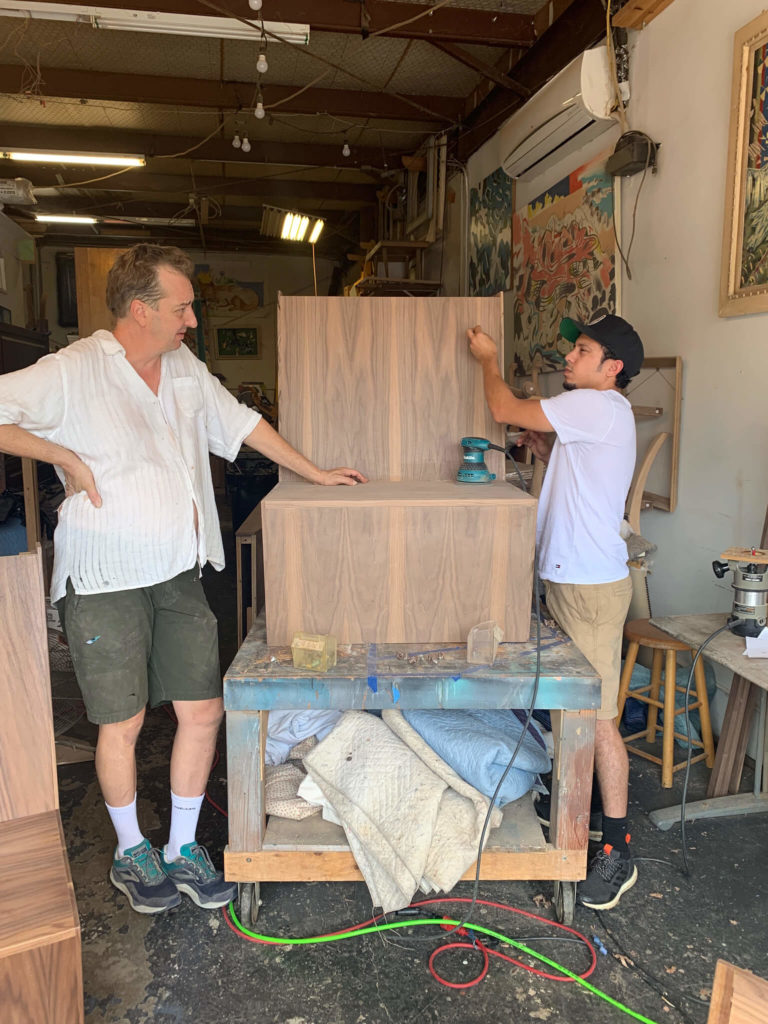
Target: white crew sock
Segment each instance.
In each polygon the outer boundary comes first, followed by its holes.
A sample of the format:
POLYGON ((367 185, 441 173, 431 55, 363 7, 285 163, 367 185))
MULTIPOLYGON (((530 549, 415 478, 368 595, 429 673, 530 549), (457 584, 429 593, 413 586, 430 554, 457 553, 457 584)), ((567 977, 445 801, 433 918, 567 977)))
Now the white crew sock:
POLYGON ((170 833, 168 842, 163 852, 166 862, 179 858, 181 846, 194 842, 200 810, 204 797, 204 793, 197 797, 181 797, 171 792, 172 808, 170 833))
POLYGON ((105 802, 108 812, 117 835, 117 851, 119 856, 123 856, 126 850, 131 848, 142 842, 144 838, 137 821, 136 800, 136 794, 130 804, 120 807, 113 807, 105 802))

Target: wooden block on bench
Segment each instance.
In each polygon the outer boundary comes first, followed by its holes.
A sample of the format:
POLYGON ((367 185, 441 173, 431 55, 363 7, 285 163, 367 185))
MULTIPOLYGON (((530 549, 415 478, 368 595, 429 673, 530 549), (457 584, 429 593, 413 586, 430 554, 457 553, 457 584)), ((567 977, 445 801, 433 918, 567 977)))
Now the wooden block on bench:
POLYGON ((494 620, 503 628, 505 641, 521 641, 529 638, 536 511, 536 500, 504 481, 490 484, 460 484, 452 480, 376 482, 364 486, 319 488, 307 483, 280 483, 262 502, 265 564, 267 643, 289 644, 296 630, 334 634, 341 643, 464 643, 470 628, 483 620, 494 620))

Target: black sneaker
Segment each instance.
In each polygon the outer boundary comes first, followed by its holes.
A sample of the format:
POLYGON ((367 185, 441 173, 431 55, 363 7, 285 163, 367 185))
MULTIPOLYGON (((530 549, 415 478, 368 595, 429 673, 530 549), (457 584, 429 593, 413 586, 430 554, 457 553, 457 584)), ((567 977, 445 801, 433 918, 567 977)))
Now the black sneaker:
POLYGON ((178 891, 187 894, 200 908, 213 909, 224 907, 237 898, 237 883, 225 881, 223 873, 214 868, 209 855, 204 846, 193 842, 181 846, 179 858, 168 862, 162 853, 160 861, 163 872, 178 891))
MULTIPOLYGON (((548 829, 550 825, 551 799, 549 795, 538 794, 534 800, 535 808, 538 821, 548 829)), ((600 841, 603 835, 602 828, 602 812, 598 811, 590 811, 589 832, 589 839, 595 841, 600 841)))
POLYGON ((618 904, 620 897, 634 885, 637 879, 637 869, 630 854, 624 856, 610 844, 605 844, 596 854, 590 864, 586 879, 577 885, 577 899, 583 906, 596 910, 605 910, 613 908, 618 904))
POLYGON ((109 876, 111 883, 126 896, 132 908, 139 913, 156 914, 178 906, 182 900, 174 884, 167 878, 160 865, 160 855, 157 849, 152 848, 148 840, 144 839, 140 844, 126 850, 122 857, 115 853, 109 876))

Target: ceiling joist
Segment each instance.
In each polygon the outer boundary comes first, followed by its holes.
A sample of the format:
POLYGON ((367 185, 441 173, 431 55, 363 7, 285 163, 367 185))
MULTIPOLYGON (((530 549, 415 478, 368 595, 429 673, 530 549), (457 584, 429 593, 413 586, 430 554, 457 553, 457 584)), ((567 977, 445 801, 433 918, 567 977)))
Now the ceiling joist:
MULTIPOLYGON (((76 69, 40 68, 40 88, 29 98, 66 98, 82 100, 174 105, 229 111, 253 108, 259 86, 254 82, 221 82, 206 79, 136 74, 98 73, 76 69)), ((266 81, 260 86, 266 111, 273 107, 276 114, 293 113, 315 114, 321 112, 356 118, 381 118, 433 123, 455 122, 461 117, 462 101, 451 97, 431 96, 413 96, 412 104, 386 93, 312 87, 297 94, 296 86, 274 85, 266 81)), ((0 68, 0 93, 19 95, 25 69, 18 65, 2 64, 0 68)))
MULTIPOLYGON (((171 158, 239 164, 273 164, 298 167, 332 167, 342 169, 353 167, 370 167, 381 169, 400 166, 398 154, 384 151, 378 147, 351 147, 350 157, 344 157, 339 144, 266 142, 252 137, 250 152, 246 154, 240 149, 233 149, 229 138, 215 137, 200 145, 200 138, 182 136, 149 134, 108 129, 78 129, 74 135, 71 128, 0 123, 0 154, 11 150, 64 151, 73 149, 91 153, 124 153, 144 155, 148 158, 171 158)), ((86 176, 80 169, 67 168, 66 177, 73 181, 99 176, 97 172, 86 176)), ((0 160, 0 171, 5 177, 12 168, 12 162, 0 160)))
MULTIPOLYGON (((502 47, 523 47, 532 45, 535 40, 534 19, 526 15, 446 6, 426 13, 423 5, 377 0, 365 0, 365 27, 369 35, 376 33, 401 38, 430 41, 434 39, 502 47)), ((308 24, 311 32, 319 32, 364 35, 361 16, 361 3, 349 0, 269 0, 269 21, 308 24)), ((254 23, 254 36, 258 38, 258 15, 248 9, 243 0, 160 0, 79 0, 80 6, 135 10, 188 15, 191 9, 202 15, 232 17, 254 23)), ((52 0, 56 3, 72 3, 74 0, 52 0)))

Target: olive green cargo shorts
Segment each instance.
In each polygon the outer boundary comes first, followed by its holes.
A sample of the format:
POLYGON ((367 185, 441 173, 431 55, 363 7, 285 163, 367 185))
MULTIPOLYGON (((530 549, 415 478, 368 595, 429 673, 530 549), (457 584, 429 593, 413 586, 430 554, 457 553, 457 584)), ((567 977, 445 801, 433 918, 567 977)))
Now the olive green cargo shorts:
POLYGON ((97 724, 109 724, 128 720, 142 710, 148 701, 152 707, 168 702, 202 700, 222 696, 222 686, 218 649, 217 622, 207 603, 199 576, 199 570, 196 566, 165 582, 142 588, 98 594, 77 595, 68 579, 66 596, 57 603, 89 720, 97 724))

